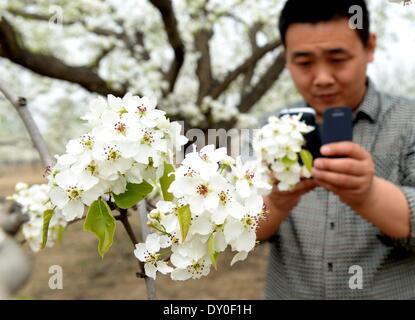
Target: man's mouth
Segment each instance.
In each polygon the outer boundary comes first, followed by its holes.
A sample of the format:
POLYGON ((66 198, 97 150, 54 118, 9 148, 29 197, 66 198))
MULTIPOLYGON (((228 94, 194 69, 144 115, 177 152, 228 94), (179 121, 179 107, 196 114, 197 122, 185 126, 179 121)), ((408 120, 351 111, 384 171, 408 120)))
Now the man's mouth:
POLYGON ((328 94, 321 94, 315 95, 316 98, 323 101, 331 101, 335 99, 338 95, 337 93, 330 93, 328 94))

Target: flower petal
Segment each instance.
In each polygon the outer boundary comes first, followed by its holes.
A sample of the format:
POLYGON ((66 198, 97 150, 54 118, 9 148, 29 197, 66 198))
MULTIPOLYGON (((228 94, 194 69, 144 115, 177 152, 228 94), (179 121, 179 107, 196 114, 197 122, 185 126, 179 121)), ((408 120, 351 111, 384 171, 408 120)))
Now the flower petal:
POLYGON ((157 266, 157 270, 163 274, 166 274, 172 272, 174 269, 167 264, 166 262, 162 261, 157 261, 156 266, 157 266))
POLYGON ((245 260, 247 258, 248 252, 244 251, 240 251, 242 252, 238 252, 233 258, 230 265, 233 266, 236 262, 245 260))
POLYGON ((191 264, 191 259, 182 255, 178 253, 175 252, 171 255, 170 260, 171 262, 175 267, 180 268, 185 268, 191 264))
POLYGON ((148 253, 147 249, 144 243, 138 243, 140 244, 136 244, 136 249, 134 250, 134 254, 139 261, 145 262, 146 260, 146 256, 148 253))
POLYGON ((146 247, 150 253, 155 253, 159 251, 160 249, 160 236, 154 233, 147 236, 146 241, 145 243, 146 247))
POLYGON ((49 195, 51 199, 51 201, 61 209, 66 205, 69 200, 69 199, 66 192, 62 189, 59 187, 52 187, 49 193, 49 195))
POLYGON ((77 218, 82 218, 82 217, 84 213, 84 205, 81 201, 77 200, 73 200, 68 202, 66 206, 62 209, 62 213, 66 220, 67 221, 71 221, 77 218))
POLYGON ((154 278, 152 279, 156 280, 156 274, 157 270, 156 266, 152 263, 145 263, 144 267, 145 269, 145 274, 149 277, 154 278))
POLYGON ((185 269, 176 269, 171 272, 171 277, 173 280, 177 280, 182 281, 190 279, 192 276, 192 274, 185 269))

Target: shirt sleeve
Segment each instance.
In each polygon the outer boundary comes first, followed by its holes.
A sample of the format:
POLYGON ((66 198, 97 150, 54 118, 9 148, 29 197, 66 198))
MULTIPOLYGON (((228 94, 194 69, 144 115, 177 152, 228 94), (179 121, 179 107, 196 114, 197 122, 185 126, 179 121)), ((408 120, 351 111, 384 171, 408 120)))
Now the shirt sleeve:
POLYGON ((412 128, 411 132, 412 134, 409 140, 409 144, 406 148, 406 151, 404 155, 402 170, 401 189, 407 199, 410 210, 410 234, 406 241, 408 247, 415 250, 415 138, 414 131, 412 128))
POLYGON ((409 222, 410 226, 410 235, 406 238, 392 238, 383 234, 377 237, 385 244, 406 251, 415 251, 415 139, 414 130, 412 129, 408 131, 411 133, 408 137, 406 147, 405 145, 405 150, 402 155, 401 164, 400 183, 398 186, 406 197, 409 206, 410 212, 409 222))

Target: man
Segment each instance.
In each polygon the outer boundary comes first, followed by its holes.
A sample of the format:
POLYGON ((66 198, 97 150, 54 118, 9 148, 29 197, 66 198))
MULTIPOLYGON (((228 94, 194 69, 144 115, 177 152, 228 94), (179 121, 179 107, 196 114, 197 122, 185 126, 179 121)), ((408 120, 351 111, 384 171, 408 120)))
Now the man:
POLYGON ((415 226, 415 181, 415 105, 407 100, 383 94, 377 91, 366 75, 367 65, 373 61, 376 44, 376 36, 369 32, 369 14, 364 0, 288 0, 281 14, 279 27, 286 54, 287 67, 296 87, 308 105, 315 109, 319 123, 326 108, 338 106, 351 106, 354 115, 353 142, 342 142, 323 146, 321 150, 322 156, 341 156, 341 158, 319 158, 314 161, 313 179, 302 180, 291 192, 279 192, 275 184, 272 193, 264 199, 269 211, 266 221, 261 222, 257 232, 258 240, 275 239, 271 246, 266 285, 266 299, 372 299, 415 299, 415 226), (362 29, 353 29, 348 22, 356 12, 348 9, 357 5, 361 9, 362 29))

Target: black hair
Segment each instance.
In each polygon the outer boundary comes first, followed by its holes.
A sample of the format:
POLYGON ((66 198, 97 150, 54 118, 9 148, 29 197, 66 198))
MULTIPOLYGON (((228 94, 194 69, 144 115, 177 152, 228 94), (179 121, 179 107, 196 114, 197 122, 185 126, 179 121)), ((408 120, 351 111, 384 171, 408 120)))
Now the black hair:
POLYGON ((279 29, 281 40, 284 46, 286 46, 286 33, 290 25, 297 23, 310 23, 315 24, 321 22, 326 22, 341 18, 350 18, 357 12, 351 7, 358 6, 361 8, 362 17, 362 28, 357 28, 355 29, 364 46, 367 47, 369 38, 370 26, 369 12, 365 0, 287 0, 280 16, 279 23, 279 29))

